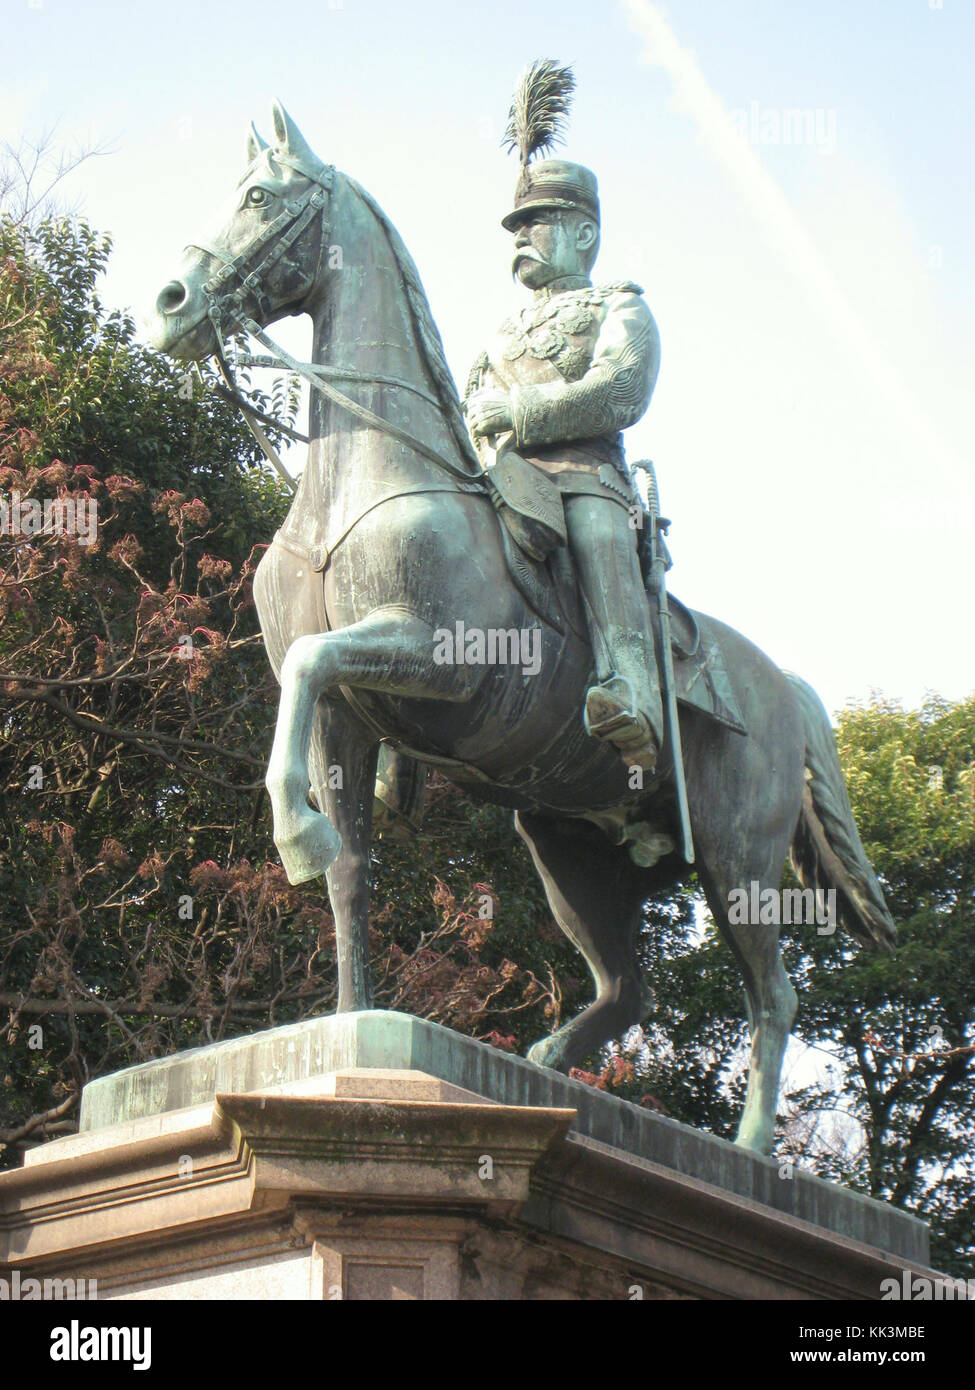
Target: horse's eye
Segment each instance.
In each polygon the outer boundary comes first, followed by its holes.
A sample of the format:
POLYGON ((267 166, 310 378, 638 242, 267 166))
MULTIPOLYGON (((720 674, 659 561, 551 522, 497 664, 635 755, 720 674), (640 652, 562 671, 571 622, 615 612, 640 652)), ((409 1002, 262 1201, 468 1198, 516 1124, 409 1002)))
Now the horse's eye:
POLYGON ((254 187, 248 191, 245 201, 248 206, 255 207, 265 206, 269 201, 270 196, 264 188, 254 187))

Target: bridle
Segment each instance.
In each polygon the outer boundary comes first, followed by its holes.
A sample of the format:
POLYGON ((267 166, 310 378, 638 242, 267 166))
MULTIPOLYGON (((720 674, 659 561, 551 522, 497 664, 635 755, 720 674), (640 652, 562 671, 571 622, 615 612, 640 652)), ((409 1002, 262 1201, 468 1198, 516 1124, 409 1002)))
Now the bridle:
POLYGON ((334 166, 323 166, 316 170, 276 150, 275 160, 293 168, 309 181, 309 187, 296 198, 287 200, 281 212, 232 258, 211 245, 191 245, 191 249, 201 250, 222 263, 220 269, 202 286, 208 313, 220 343, 224 341, 223 322, 225 318, 233 324, 242 314, 245 300, 253 297, 259 317, 270 316, 272 308, 265 291, 264 282, 268 274, 302 234, 317 214, 321 212, 319 254, 315 270, 303 293, 307 293, 320 275, 328 238, 328 222, 324 211, 331 194, 334 166), (245 273, 246 264, 265 252, 249 272, 245 273), (235 290, 224 292, 235 280, 241 281, 235 290))
POLYGON ((270 357, 237 356, 237 364, 275 367, 295 373, 324 396, 370 426, 403 443, 455 477, 469 483, 480 475, 461 468, 429 445, 344 394, 328 381, 330 377, 373 385, 391 385, 408 390, 441 411, 442 403, 424 388, 400 378, 298 362, 270 338, 243 306, 253 300, 260 318, 269 318, 273 310, 265 289, 268 274, 318 215, 320 219, 319 250, 314 272, 298 299, 303 298, 320 278, 328 244, 329 230, 328 213, 335 171, 334 166, 322 165, 315 169, 275 149, 275 161, 291 167, 309 181, 309 187, 297 197, 286 202, 282 211, 233 257, 208 244, 191 244, 187 249, 200 250, 220 263, 220 267, 202 288, 216 344, 215 354, 226 392, 240 408, 263 453, 293 491, 296 486, 258 421, 269 424, 304 443, 309 439, 259 411, 241 395, 223 347, 229 332, 245 331, 268 349, 270 357), (256 256, 260 257, 248 272, 247 268, 256 256))

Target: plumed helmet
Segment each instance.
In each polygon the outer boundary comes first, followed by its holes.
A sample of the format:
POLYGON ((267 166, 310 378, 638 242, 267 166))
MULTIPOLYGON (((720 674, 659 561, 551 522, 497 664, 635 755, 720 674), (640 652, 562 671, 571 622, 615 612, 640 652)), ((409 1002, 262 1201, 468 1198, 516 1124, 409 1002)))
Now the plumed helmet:
POLYGON ((518 150, 522 166, 515 194, 514 209, 501 220, 505 230, 513 231, 529 212, 543 208, 565 208, 583 212, 599 224, 598 188, 595 175, 582 165, 560 159, 533 159, 536 154, 547 152, 560 142, 575 86, 575 79, 570 67, 559 64, 550 58, 531 63, 519 77, 503 142, 508 151, 518 150))

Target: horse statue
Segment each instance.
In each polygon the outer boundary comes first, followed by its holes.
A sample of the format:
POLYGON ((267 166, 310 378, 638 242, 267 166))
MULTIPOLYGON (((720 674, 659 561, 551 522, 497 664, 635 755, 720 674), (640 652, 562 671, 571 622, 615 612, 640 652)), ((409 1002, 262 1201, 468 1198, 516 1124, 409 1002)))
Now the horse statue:
MULTIPOLYGON (((336 927, 340 1012, 372 1008, 368 932, 374 791, 380 745, 438 769, 473 796, 512 807, 555 918, 589 965, 596 997, 584 1011, 530 1048, 529 1060, 564 1072, 642 1019, 644 993, 636 950, 644 903, 676 886, 689 869, 679 847, 673 765, 638 786, 615 749, 586 735, 581 712, 595 661, 574 576, 564 546, 519 578, 497 504, 486 487, 421 282, 401 239, 379 206, 354 180, 319 161, 281 105, 274 103, 271 146, 252 128, 233 215, 211 243, 187 246, 180 275, 164 286, 156 301, 155 346, 183 362, 222 356, 225 337, 246 331, 270 350, 270 361, 311 381, 307 460, 288 516, 257 567, 254 594, 267 652, 282 689, 267 776, 276 845, 292 884, 325 874, 336 927), (296 313, 313 321, 313 362, 298 364, 267 337, 267 326, 296 313), (495 660, 465 660, 465 634, 530 635, 533 661, 514 643, 495 660), (445 659, 445 634, 457 637, 456 651, 445 659)), ((778 924, 731 910, 736 893, 777 891, 788 855, 805 889, 835 890, 836 920, 867 945, 890 947, 895 930, 855 826, 827 713, 809 685, 779 669, 745 637, 713 618, 692 614, 714 641, 746 734, 683 702, 679 714, 687 802, 699 877, 712 913, 743 974, 751 1039, 747 1097, 735 1142, 763 1154, 772 1149, 781 1066, 798 1000, 780 959, 778 924)))

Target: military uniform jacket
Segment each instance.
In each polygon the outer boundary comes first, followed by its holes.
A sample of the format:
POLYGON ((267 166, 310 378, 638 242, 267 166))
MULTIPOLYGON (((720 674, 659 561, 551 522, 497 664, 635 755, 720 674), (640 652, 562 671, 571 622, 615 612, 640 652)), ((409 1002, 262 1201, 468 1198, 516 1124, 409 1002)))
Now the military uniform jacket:
POLYGON ((499 388, 509 393, 514 421, 515 445, 521 454, 551 474, 575 469, 592 473, 607 462, 626 474, 620 431, 639 421, 649 404, 659 368, 660 347, 657 327, 637 285, 627 281, 596 287, 579 278, 568 290, 537 292, 533 303, 505 322, 475 364, 468 385, 468 396, 480 388, 499 388))

